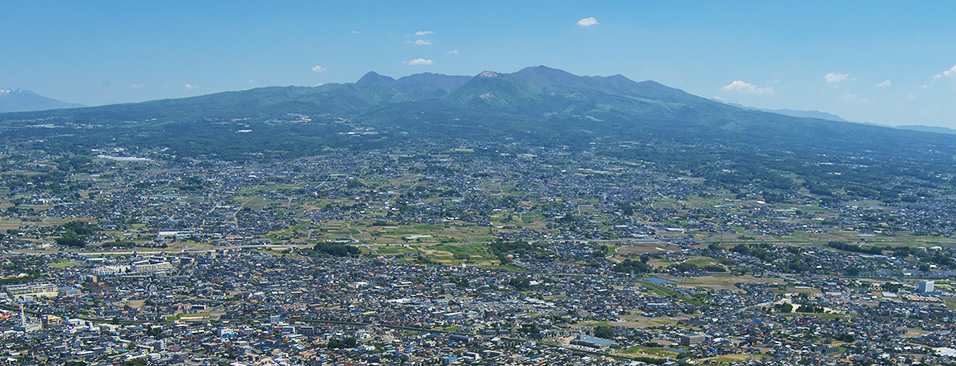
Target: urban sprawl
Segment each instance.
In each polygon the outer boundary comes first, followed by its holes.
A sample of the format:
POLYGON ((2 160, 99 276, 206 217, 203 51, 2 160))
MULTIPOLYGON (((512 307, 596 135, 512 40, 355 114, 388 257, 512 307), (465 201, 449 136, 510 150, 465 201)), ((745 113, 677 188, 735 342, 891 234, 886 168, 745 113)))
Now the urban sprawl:
MULTIPOLYGON (((956 274, 956 201, 915 188, 894 202, 820 197, 805 189, 770 197, 759 183, 728 185, 666 170, 652 163, 515 143, 491 148, 462 141, 459 148, 423 146, 365 152, 329 150, 327 155, 276 162, 231 162, 175 158, 162 151, 120 147, 91 151, 91 158, 62 157, 41 150, 0 152, 0 253, 1 365, 739 365, 949 364, 956 361, 953 279, 956 274)), ((356 139, 376 131, 355 130, 356 139)))

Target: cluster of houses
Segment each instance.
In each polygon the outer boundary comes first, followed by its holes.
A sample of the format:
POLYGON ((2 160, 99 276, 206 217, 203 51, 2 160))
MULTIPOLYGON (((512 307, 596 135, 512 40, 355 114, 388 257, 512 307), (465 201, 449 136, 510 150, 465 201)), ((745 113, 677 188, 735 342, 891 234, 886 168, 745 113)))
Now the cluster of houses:
POLYGON ((729 355, 753 355, 746 363, 780 365, 797 363, 826 364, 843 361, 915 363, 924 360, 946 360, 933 350, 953 346, 954 313, 937 301, 942 294, 928 281, 896 290, 900 297, 873 296, 879 289, 864 280, 778 274, 789 283, 739 283, 734 290, 681 286, 679 282, 606 271, 596 274, 581 273, 513 272, 481 267, 406 264, 395 258, 329 258, 247 249, 228 249, 153 256, 86 257, 73 254, 7 256, 7 261, 44 271, 46 279, 6 286, 0 300, 5 306, 3 342, 14 345, 0 352, 0 357, 40 364, 58 364, 76 360, 100 365, 146 358, 152 364, 215 364, 220 363, 305 365, 350 362, 357 364, 543 364, 629 364, 643 361, 607 358, 611 355, 641 355, 651 351, 669 352, 675 360, 699 363, 729 355), (613 324, 612 335, 597 336, 594 324, 613 324), (638 326, 628 324, 641 318, 672 325, 638 326), (794 303, 798 312, 780 313, 775 304, 794 303), (828 314, 800 313, 799 306, 818 307, 828 314), (50 346, 24 347, 38 342, 50 346))

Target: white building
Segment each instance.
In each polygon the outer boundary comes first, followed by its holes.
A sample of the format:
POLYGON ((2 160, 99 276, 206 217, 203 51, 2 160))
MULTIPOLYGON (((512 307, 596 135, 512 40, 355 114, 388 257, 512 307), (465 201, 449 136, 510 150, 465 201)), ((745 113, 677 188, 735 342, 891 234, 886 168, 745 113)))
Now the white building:
POLYGON ((45 297, 57 297, 59 290, 55 285, 47 283, 43 284, 35 284, 13 285, 6 286, 6 291, 9 296, 16 298, 21 298, 26 296, 45 297))
POLYGON ((136 273, 146 273, 167 272, 173 270, 173 265, 168 262, 162 261, 154 261, 145 260, 141 261, 133 262, 130 266, 131 270, 136 273))

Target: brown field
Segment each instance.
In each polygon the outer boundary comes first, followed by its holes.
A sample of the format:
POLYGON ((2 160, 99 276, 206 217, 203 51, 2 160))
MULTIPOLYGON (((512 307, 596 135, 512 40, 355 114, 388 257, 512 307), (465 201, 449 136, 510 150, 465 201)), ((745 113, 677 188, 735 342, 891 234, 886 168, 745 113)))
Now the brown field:
POLYGON ((652 241, 642 242, 624 245, 616 250, 616 254, 624 256, 631 254, 639 255, 645 253, 654 253, 678 251, 680 250, 678 246, 667 243, 652 241))
POLYGON ((657 277, 675 281, 679 283, 678 287, 694 288, 701 287, 707 288, 715 290, 743 291, 734 285, 740 283, 769 283, 773 282, 782 283, 787 283, 783 280, 778 278, 759 278, 748 275, 740 276, 735 276, 728 274, 716 274, 711 276, 695 277, 676 277, 664 275, 657 276, 657 277))

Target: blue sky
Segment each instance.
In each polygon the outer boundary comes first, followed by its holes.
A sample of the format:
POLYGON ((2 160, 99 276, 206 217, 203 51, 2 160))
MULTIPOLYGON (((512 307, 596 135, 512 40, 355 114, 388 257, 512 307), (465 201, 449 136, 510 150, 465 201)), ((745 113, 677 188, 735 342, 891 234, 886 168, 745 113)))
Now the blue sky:
POLYGON ((385 1, 159 1, 144 3, 125 1, 41 1, 0 2, 0 88, 18 88, 70 102, 97 105, 182 97, 267 86, 354 82, 369 70, 395 77, 425 72, 474 76, 482 71, 513 72, 529 66, 546 65, 580 75, 623 75, 636 81, 653 80, 698 95, 761 108, 816 110, 834 113, 850 120, 890 125, 923 124, 956 128, 956 21, 956 1, 611 1, 588 3, 553 1, 425 1, 407 2, 385 1))

